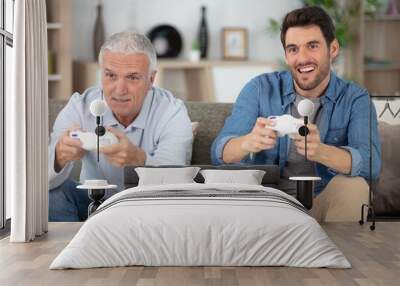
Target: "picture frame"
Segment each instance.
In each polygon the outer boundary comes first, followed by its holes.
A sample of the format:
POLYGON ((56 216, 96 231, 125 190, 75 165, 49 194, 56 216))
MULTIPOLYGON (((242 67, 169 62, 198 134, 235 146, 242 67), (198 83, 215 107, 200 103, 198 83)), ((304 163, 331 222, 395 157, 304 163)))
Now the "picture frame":
POLYGON ((248 32, 246 28, 238 27, 234 28, 222 28, 222 49, 223 59, 228 60, 246 60, 248 57, 248 32))

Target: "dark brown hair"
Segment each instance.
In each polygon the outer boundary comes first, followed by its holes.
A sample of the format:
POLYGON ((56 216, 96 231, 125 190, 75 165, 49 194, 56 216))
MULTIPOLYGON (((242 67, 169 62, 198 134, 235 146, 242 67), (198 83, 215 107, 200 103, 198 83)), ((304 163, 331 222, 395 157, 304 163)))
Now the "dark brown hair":
POLYGON ((282 23, 281 30, 281 41, 284 48, 285 48, 285 38, 287 30, 292 27, 300 27, 304 26, 315 25, 320 28, 328 46, 329 46, 335 38, 335 27, 331 18, 323 9, 317 6, 308 6, 298 9, 294 10, 288 13, 285 17, 282 23))

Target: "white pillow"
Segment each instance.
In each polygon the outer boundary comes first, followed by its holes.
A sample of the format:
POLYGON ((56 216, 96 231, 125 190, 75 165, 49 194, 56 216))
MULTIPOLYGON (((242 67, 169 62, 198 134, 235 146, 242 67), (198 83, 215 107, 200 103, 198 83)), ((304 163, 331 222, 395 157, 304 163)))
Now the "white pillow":
POLYGON ((138 167, 134 169, 138 175, 139 179, 138 186, 153 185, 176 184, 195 183, 193 179, 195 178, 200 169, 199 167, 193 167, 171 168, 154 168, 138 167))
POLYGON ((223 170, 208 169, 200 171, 200 172, 204 178, 206 183, 235 183, 242 184, 257 185, 261 185, 263 177, 266 172, 262 170, 223 170))

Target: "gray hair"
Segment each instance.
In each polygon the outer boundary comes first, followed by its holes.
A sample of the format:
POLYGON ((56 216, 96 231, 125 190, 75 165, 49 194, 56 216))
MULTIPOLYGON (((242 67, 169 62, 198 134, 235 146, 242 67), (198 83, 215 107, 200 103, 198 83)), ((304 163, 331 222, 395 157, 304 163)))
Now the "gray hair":
POLYGON ((134 54, 139 53, 144 54, 148 57, 149 61, 149 75, 155 70, 157 62, 156 52, 152 44, 149 39, 145 36, 141 34, 134 32, 127 32, 121 32, 114 34, 108 39, 104 42, 100 50, 98 59, 100 66, 102 66, 103 58, 103 54, 105 50, 116 53, 130 54, 134 54))

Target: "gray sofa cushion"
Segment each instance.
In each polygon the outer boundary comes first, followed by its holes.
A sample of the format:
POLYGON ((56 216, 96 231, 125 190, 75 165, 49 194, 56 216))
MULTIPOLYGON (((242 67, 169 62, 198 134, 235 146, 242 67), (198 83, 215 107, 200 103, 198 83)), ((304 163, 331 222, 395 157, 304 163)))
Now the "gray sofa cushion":
POLYGON ((49 99, 49 115, 48 113, 49 119, 49 134, 51 133, 55 120, 60 112, 64 107, 67 104, 68 100, 54 99, 49 99))
POLYGON ((229 103, 219 103, 197 102, 185 102, 191 121, 198 121, 200 124, 197 131, 197 134, 194 140, 193 147, 192 159, 191 163, 196 165, 198 164, 202 164, 206 165, 211 164, 211 156, 210 154, 211 144, 218 134, 219 130, 224 126, 225 119, 231 112, 233 104, 229 103))

